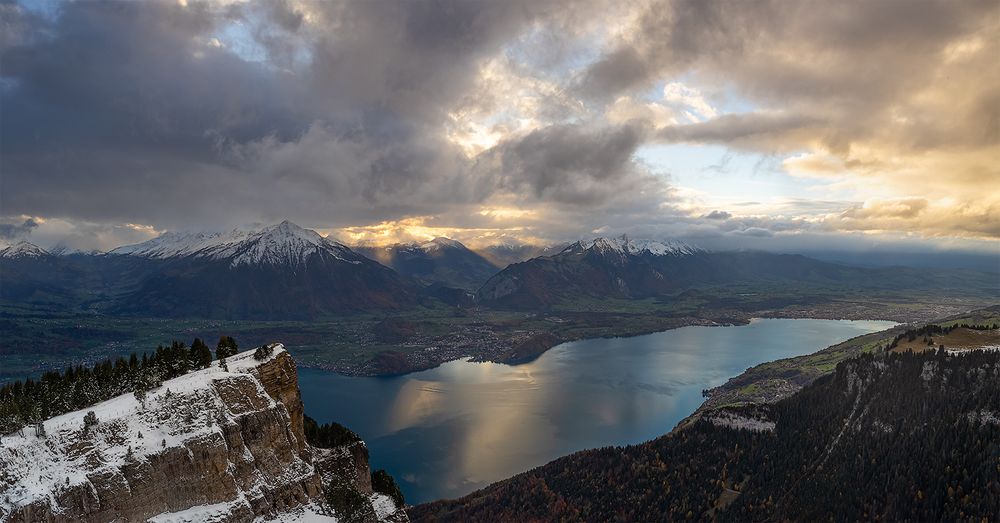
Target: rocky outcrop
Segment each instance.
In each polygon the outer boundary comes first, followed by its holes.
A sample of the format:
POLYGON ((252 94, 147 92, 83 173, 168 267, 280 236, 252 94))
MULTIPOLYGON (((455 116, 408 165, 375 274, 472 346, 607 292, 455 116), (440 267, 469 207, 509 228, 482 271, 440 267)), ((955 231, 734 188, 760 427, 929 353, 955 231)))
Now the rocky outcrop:
POLYGON ((6 436, 0 449, 0 522, 133 521, 209 521, 240 522, 263 518, 281 519, 286 512, 316 505, 323 495, 324 479, 338 478, 374 500, 369 475, 368 454, 363 441, 335 449, 314 449, 304 440, 304 415, 293 358, 277 344, 271 357, 261 362, 253 359, 252 351, 229 358, 227 372, 215 366, 165 382, 141 401, 131 395, 121 396, 92 407, 99 424, 84 428, 84 412, 74 412, 46 421, 46 436, 26 428, 24 435, 6 436))

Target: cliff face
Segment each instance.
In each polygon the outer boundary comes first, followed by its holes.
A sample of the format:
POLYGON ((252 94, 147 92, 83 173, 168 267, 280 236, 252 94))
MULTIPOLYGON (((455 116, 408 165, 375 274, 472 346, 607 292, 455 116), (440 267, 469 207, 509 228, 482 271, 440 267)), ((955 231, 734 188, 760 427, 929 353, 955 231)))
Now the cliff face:
POLYGON ((257 518, 282 519, 283 514, 315 505, 322 496, 324 479, 334 475, 383 505, 379 517, 387 517, 384 502, 371 492, 367 450, 362 442, 335 449, 314 449, 304 441, 303 410, 293 358, 277 344, 273 356, 262 362, 254 360, 251 351, 228 358, 228 373, 216 366, 167 381, 141 401, 128 394, 94 406, 98 424, 84 428, 84 412, 74 412, 46 421, 44 437, 30 427, 21 435, 6 436, 0 446, 0 521, 20 522, 105 521, 251 521, 257 518))

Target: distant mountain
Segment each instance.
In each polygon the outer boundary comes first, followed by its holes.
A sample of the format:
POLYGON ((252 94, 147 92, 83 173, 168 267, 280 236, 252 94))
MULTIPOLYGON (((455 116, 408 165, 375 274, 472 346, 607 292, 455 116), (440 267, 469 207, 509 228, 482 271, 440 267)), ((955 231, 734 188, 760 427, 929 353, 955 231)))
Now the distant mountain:
POLYGON ((112 250, 109 254, 161 259, 193 258, 206 260, 227 261, 231 267, 246 266, 273 266, 296 267, 304 265, 313 255, 320 254, 329 258, 357 264, 362 263, 360 257, 346 246, 286 220, 279 224, 256 230, 234 230, 227 233, 166 233, 154 239, 138 244, 125 246, 112 250))
POLYGON ((106 253, 97 249, 84 250, 67 246, 68 245, 61 244, 55 246, 47 251, 54 256, 100 256, 106 253))
POLYGON ((491 279, 476 294, 482 302, 515 307, 536 308, 551 305, 560 300, 584 297, 604 297, 637 298, 672 291, 683 286, 688 274, 700 265, 696 259, 707 255, 706 251, 678 242, 661 242, 649 240, 633 240, 623 236, 619 238, 602 238, 574 243, 555 255, 539 257, 509 266, 491 279))
POLYGON ((323 314, 376 309, 394 309, 409 306, 415 302, 416 288, 392 270, 357 253, 344 245, 286 221, 255 231, 236 231, 220 234, 168 234, 140 244, 119 248, 111 252, 112 256, 158 260, 159 269, 142 280, 135 290, 123 297, 114 307, 118 312, 173 316, 248 318, 308 318, 323 314))
POLYGON ((398 272, 426 284, 440 284, 461 289, 476 290, 500 269, 480 255, 459 242, 448 238, 439 237, 424 243, 399 243, 382 247, 367 246, 355 247, 356 251, 394 269, 398 272))
POLYGON ((558 303, 590 299, 637 299, 669 295, 692 289, 731 284, 764 283, 776 288, 854 287, 867 290, 948 288, 952 283, 965 287, 976 284, 976 277, 968 273, 897 268, 891 269, 866 269, 819 261, 804 256, 751 251, 711 252, 675 241, 634 240, 623 236, 619 238, 602 238, 574 243, 556 255, 536 258, 509 266, 489 280, 477 293, 477 299, 485 305, 524 309, 546 308, 558 303))
POLYGON ((73 264, 27 241, 19 241, 0 250, 0 300, 9 303, 21 305, 30 304, 37 307, 60 309, 64 304, 82 300, 79 289, 88 282, 87 275, 73 264))
POLYGON ((498 268, 504 268, 511 264, 525 261, 536 257, 556 254, 565 248, 567 244, 549 245, 539 245, 522 243, 515 240, 510 240, 474 249, 476 252, 498 268))
POLYGON ((155 238, 141 243, 119 247, 111 251, 110 254, 117 255, 128 255, 159 259, 196 255, 207 249, 211 249, 226 245, 233 245, 250 236, 254 231, 235 229, 227 233, 181 232, 166 232, 155 238))
POLYGON ((0 249, 0 258, 9 259, 42 258, 50 256, 50 253, 34 244, 23 240, 0 249))

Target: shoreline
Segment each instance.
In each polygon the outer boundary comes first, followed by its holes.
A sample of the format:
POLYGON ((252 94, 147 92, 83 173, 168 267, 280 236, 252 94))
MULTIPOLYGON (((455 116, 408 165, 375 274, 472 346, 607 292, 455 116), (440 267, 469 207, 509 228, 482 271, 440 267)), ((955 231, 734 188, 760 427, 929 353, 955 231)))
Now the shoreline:
POLYGON ((738 375, 730 378, 722 385, 707 390, 707 396, 697 409, 678 423, 669 433, 683 430, 705 415, 730 406, 763 405, 773 404, 797 392, 816 379, 832 372, 837 363, 871 350, 877 350, 879 346, 892 340, 895 335, 906 331, 917 325, 922 325, 967 320, 974 322, 994 323, 1000 313, 1000 305, 987 307, 925 321, 903 322, 883 330, 855 337, 806 355, 770 361, 751 367, 738 375))
POLYGON ((476 308, 461 311, 428 309, 385 316, 350 316, 310 321, 272 321, 95 317, 10 320, 7 327, 39 336, 31 342, 16 338, 0 350, 9 356, 10 366, 0 376, 0 383, 39 376, 45 371, 143 353, 170 340, 215 339, 221 334, 234 336, 246 347, 281 339, 295 354, 300 365, 346 376, 381 377, 397 376, 434 368, 448 361, 469 358, 507 364, 527 363, 561 343, 579 340, 637 336, 693 325, 743 325, 754 318, 880 319, 905 323, 927 321, 989 306, 976 300, 944 299, 933 303, 893 299, 874 302, 835 300, 806 304, 802 303, 771 308, 686 308, 639 302, 608 303, 606 309, 521 311, 476 308), (79 330, 80 336, 71 344, 61 338, 79 330))
POLYGON ((507 365, 519 365, 533 361, 554 347, 574 341, 601 339, 628 338, 669 331, 683 327, 721 327, 746 325, 755 319, 826 320, 845 321, 891 321, 903 326, 915 321, 911 318, 904 322, 898 315, 889 314, 879 318, 877 314, 847 315, 834 314, 828 311, 805 311, 764 311, 754 314, 735 315, 713 319, 696 317, 666 318, 662 328, 637 329, 633 330, 625 329, 604 335, 560 337, 544 332, 533 332, 526 338, 498 354, 478 354, 474 351, 454 352, 445 357, 435 359, 433 354, 420 354, 426 358, 414 361, 408 353, 390 349, 381 353, 358 368, 354 365, 320 364, 309 362, 300 363, 303 367, 330 372, 350 377, 385 378, 402 376, 435 368, 452 361, 470 359, 474 362, 489 362, 507 365), (387 369, 381 365, 391 366, 387 369))

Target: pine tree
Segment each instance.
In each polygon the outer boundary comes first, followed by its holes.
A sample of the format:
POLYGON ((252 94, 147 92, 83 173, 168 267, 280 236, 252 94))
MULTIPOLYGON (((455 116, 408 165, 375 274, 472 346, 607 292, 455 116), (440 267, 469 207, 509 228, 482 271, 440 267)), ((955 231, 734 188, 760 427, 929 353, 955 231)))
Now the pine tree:
POLYGON ((265 344, 256 349, 254 353, 254 358, 259 361, 263 361, 270 357, 273 353, 273 346, 265 344))
POLYGON ((211 365, 212 355, 210 348, 199 338, 195 338, 191 345, 190 356, 192 363, 192 367, 196 369, 201 369, 209 367, 211 365))
POLYGON ((235 340, 229 336, 222 336, 217 344, 216 355, 217 359, 222 359, 222 358, 234 355, 238 352, 238 346, 235 340))
POLYGON ((147 391, 141 384, 135 389, 134 394, 135 398, 139 401, 142 406, 145 407, 145 402, 147 395, 147 391))

